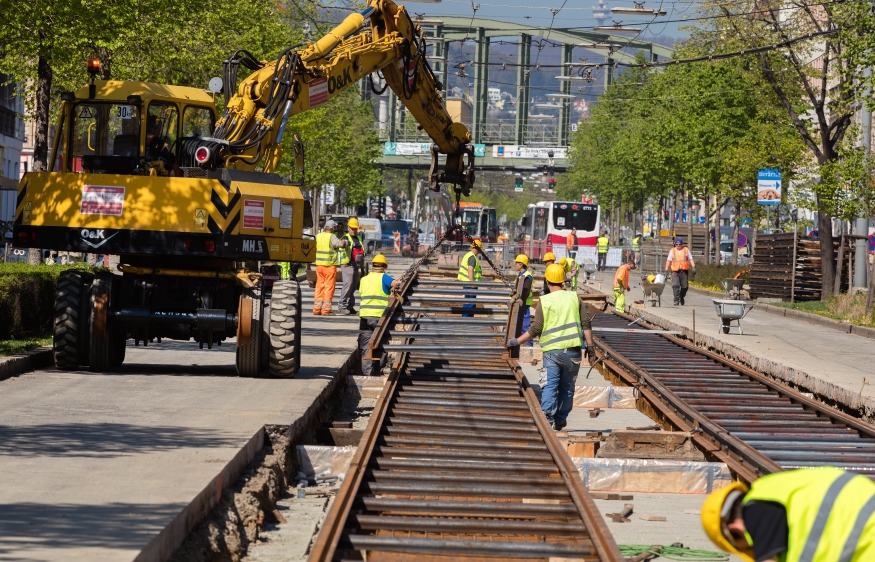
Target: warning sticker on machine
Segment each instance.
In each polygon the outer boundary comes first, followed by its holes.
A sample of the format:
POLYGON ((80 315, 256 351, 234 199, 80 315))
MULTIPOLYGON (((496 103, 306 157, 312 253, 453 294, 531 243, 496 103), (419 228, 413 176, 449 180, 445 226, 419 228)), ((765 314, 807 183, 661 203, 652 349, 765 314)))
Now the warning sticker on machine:
POLYGON ((243 227, 247 228, 264 229, 264 222, 265 202, 258 200, 244 200, 243 217, 243 227))
POLYGON ((125 193, 125 187, 119 186, 109 186, 83 185, 82 190, 82 196, 80 208, 80 214, 87 215, 98 215, 121 216, 123 213, 123 209, 125 193))
POLYGON ((328 78, 313 79, 309 84, 309 106, 311 109, 325 103, 328 99, 328 78))

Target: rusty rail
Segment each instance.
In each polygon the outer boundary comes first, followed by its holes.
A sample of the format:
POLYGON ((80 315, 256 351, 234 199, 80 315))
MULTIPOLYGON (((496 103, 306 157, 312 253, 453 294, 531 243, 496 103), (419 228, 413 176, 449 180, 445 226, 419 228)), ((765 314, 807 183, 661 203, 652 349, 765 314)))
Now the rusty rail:
MULTIPOLYGON (((741 479, 749 482, 765 474, 787 469, 830 465, 875 476, 875 427, 805 396, 796 390, 716 354, 698 348, 676 336, 663 334, 632 334, 621 332, 595 332, 595 343, 606 367, 624 382, 637 388, 640 396, 668 423, 683 431, 690 431, 699 447, 727 464, 741 479)), ((598 316, 593 326, 615 328, 625 328, 633 318, 616 314, 598 316)), ((657 327, 639 320, 636 326, 652 329, 657 327)))
POLYGON ((518 364, 504 348, 505 332, 520 321, 518 303, 511 302, 503 285, 483 283, 461 295, 455 282, 415 278, 394 298, 370 344, 375 357, 384 350, 397 352, 392 371, 344 481, 311 552, 310 561, 352 559, 381 560, 481 560, 485 558, 544 561, 554 558, 611 561, 624 560, 598 511, 584 487, 576 469, 541 413, 539 405, 518 364), (481 316, 461 317, 479 310, 459 307, 469 305, 497 308, 503 294, 505 313, 491 312, 489 324, 476 322, 481 316), (428 312, 417 311, 417 291, 429 297, 428 312), (401 317, 415 317, 419 324, 401 323, 401 317))

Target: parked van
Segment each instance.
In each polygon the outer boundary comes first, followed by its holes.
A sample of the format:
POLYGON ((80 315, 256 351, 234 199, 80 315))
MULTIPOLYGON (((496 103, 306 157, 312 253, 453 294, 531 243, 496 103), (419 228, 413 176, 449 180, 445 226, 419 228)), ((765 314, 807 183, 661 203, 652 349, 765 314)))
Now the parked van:
POLYGON ((358 220, 366 247, 366 251, 368 255, 372 255, 381 247, 382 241, 382 235, 381 224, 379 220, 375 218, 365 218, 359 217, 358 220))

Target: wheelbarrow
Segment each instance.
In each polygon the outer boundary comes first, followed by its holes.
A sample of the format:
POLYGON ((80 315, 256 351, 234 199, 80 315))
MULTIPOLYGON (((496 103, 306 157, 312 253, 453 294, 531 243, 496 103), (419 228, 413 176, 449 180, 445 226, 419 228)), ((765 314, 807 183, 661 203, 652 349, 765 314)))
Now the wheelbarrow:
POLYGON ((743 333, 743 319, 754 307, 755 303, 747 301, 723 299, 712 299, 716 311, 719 319, 718 330, 719 334, 721 330, 725 334, 729 334, 733 321, 738 329, 741 336, 743 333))
POLYGON ((582 268, 584 273, 584 283, 588 283, 591 278, 597 270, 597 264, 590 261, 587 261, 582 264, 582 268))
POLYGON ((740 300, 745 280, 743 279, 726 278, 723 283, 725 293, 728 298, 734 300, 740 300))
POLYGON ((657 306, 661 307, 661 295, 667 285, 664 283, 652 283, 644 279, 642 282, 642 286, 644 294, 644 299, 651 302, 651 307, 657 306))

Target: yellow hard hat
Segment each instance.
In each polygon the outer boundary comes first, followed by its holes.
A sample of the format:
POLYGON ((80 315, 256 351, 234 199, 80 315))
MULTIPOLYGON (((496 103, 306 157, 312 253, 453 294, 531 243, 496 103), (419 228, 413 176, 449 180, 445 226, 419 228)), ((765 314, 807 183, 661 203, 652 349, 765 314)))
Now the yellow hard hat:
POLYGON ((654 282, 656 278, 654 274, 651 274, 647 276, 647 278, 648 282, 652 283, 654 282))
POLYGON ((351 228, 359 228, 359 223, 357 219, 358 218, 353 217, 348 220, 347 226, 351 228))
POLYGON ((567 266, 568 260, 568 259, 564 257, 559 260, 559 263, 563 268, 567 266))
POLYGON ((545 262, 551 261, 555 262, 556 258, 555 254, 551 252, 548 252, 544 255, 543 260, 545 262))
POLYGON ((729 511, 739 495, 746 494, 749 489, 744 483, 735 482, 710 494, 706 499, 701 510, 701 518, 704 530, 713 543, 723 550, 736 555, 746 562, 755 562, 750 554, 740 551, 733 540, 729 539, 725 530, 725 519, 730 515, 729 511))
POLYGON ((520 254, 515 257, 515 262, 528 266, 529 262, 529 257, 524 254, 520 254))
POLYGON ((378 264, 387 265, 387 261, 384 255, 379 253, 375 255, 374 256, 371 261, 372 264, 378 264))
POLYGON ((545 271, 545 278, 548 282, 556 284, 562 284, 565 280, 565 273, 564 269, 561 265, 553 263, 553 264, 548 265, 545 271))
POLYGON ((482 249, 482 244, 480 240, 473 240, 471 243, 471 247, 473 248, 482 249))

